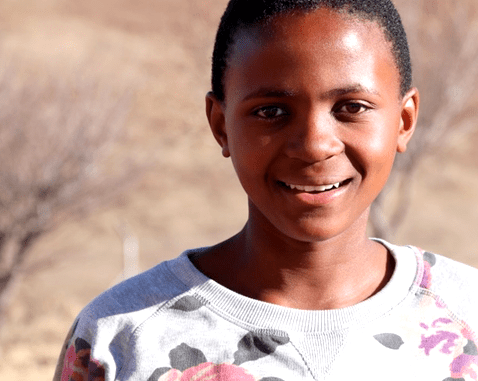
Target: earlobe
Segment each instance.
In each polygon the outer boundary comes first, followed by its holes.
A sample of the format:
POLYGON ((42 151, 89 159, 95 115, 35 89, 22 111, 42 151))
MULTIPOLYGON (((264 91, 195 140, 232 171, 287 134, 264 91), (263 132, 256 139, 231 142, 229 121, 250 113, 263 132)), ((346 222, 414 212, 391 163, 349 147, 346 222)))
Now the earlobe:
POLYGON ((216 140, 222 148, 222 155, 226 158, 230 156, 230 152, 228 147, 228 143, 227 134, 225 128, 225 124, 224 107, 223 103, 218 100, 212 92, 208 92, 206 96, 206 113, 209 123, 212 132, 216 140))
POLYGON ((405 152, 408 144, 415 130, 417 122, 419 107, 419 93, 416 88, 412 88, 403 98, 402 103, 402 107, 400 125, 399 135, 397 145, 397 151, 401 153, 405 152))

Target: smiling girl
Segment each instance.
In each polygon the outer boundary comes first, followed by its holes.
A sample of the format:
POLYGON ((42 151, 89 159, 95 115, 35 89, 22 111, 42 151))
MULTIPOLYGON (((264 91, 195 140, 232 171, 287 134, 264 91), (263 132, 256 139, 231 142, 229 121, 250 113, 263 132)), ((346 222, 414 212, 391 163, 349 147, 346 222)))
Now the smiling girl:
POLYGON ((370 206, 387 181, 396 153, 404 153, 416 126, 419 103, 418 90, 411 86, 411 67, 406 37, 399 16, 390 1, 318 0, 231 0, 219 25, 213 57, 212 90, 206 97, 206 112, 212 132, 225 157, 229 156, 248 198, 249 216, 244 228, 232 238, 211 247, 189 250, 176 259, 164 263, 103 293, 81 312, 69 334, 56 376, 62 380, 294 380, 477 380, 478 270, 411 246, 400 247, 367 237, 366 230, 370 206))

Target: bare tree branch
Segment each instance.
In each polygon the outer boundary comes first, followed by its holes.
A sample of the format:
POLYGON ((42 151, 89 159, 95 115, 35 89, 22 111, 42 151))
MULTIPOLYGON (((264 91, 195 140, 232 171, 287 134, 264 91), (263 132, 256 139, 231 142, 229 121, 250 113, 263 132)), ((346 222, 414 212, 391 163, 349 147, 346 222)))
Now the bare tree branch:
POLYGON ((0 72, 0 329, 2 316, 8 305, 16 279, 20 276, 22 266, 33 244, 46 232, 58 225, 62 220, 83 214, 102 204, 137 179, 141 171, 131 162, 124 160, 116 163, 116 171, 106 167, 106 160, 119 139, 126 119, 131 101, 131 91, 123 90, 114 92, 113 88, 87 77, 64 80, 56 76, 36 77, 28 76, 22 77, 10 66, 0 72))

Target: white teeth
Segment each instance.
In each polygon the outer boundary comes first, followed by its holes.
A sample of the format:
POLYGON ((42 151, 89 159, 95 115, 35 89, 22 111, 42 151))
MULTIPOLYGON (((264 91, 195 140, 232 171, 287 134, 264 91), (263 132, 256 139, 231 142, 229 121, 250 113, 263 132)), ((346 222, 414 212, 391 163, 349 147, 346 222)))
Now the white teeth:
POLYGON ((296 189, 301 191, 310 192, 320 192, 332 189, 333 188, 338 188, 340 185, 340 181, 336 183, 327 185, 315 186, 306 186, 290 184, 285 184, 292 189, 296 189))

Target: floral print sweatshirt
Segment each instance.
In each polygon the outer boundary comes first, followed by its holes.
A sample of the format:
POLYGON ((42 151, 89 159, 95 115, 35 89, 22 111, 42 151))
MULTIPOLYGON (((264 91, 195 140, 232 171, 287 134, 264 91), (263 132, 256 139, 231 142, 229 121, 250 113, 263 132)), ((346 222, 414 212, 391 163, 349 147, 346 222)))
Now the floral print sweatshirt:
POLYGON ((247 298, 221 286, 198 271, 191 262, 190 257, 201 255, 203 248, 187 251, 177 258, 163 263, 106 291, 91 302, 78 316, 66 341, 54 380, 69 381, 220 381, 309 381, 316 380, 339 381, 355 379, 373 381, 417 380, 426 381, 478 380, 478 270, 444 257, 420 250, 411 246, 397 246, 381 241, 393 255, 396 265, 391 281, 378 293, 357 305, 337 310, 310 311, 287 308, 247 298))

